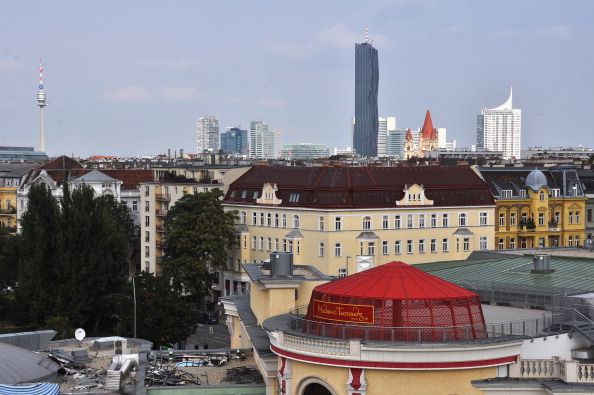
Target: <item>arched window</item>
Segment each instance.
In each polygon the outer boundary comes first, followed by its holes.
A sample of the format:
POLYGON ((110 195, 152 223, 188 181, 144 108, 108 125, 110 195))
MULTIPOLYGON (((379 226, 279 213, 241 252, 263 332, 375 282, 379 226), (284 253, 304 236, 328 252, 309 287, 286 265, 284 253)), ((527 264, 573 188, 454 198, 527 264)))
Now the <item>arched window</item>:
POLYGON ((299 229, 300 227, 300 220, 299 215, 294 215, 293 218, 293 228, 295 229, 299 229))
POLYGON ((365 230, 370 230, 371 228, 371 217, 369 216, 365 216, 363 219, 363 223, 362 223, 364 231, 365 230))
POLYGON ((545 193, 544 191, 540 191, 540 201, 544 201, 545 199, 545 193))
POLYGON ((242 211, 240 215, 240 223, 242 224, 246 224, 247 218, 246 220, 247 216, 247 215, 245 211, 242 211))

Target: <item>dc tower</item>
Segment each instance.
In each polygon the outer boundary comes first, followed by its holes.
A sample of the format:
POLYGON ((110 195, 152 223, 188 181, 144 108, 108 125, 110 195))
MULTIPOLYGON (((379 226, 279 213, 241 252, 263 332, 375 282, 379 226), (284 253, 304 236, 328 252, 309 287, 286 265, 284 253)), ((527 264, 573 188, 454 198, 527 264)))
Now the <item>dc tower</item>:
POLYGON ((44 70, 40 60, 39 71, 39 89, 36 95, 37 100, 37 104, 40 109, 40 151, 45 153, 45 131, 44 112, 44 108, 46 105, 46 94, 44 90, 43 72, 44 70))

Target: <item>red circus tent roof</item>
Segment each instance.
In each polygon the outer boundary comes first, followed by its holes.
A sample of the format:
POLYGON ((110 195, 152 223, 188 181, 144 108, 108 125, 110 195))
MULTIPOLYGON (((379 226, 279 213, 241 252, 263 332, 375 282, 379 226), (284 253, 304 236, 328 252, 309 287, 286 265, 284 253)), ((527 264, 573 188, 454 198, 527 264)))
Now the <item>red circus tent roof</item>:
POLYGON ((365 271, 317 286, 314 290, 324 294, 350 298, 406 300, 421 300, 463 298, 475 297, 477 294, 402 262, 394 261, 365 271))

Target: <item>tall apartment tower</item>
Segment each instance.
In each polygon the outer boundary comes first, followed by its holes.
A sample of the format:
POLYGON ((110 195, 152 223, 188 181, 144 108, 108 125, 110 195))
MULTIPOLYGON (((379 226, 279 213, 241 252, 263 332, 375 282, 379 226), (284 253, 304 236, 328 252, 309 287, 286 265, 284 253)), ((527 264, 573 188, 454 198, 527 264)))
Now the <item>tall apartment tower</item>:
POLYGON ((502 151, 504 159, 520 158, 521 140, 521 109, 513 109, 512 102, 512 89, 510 86, 510 93, 506 102, 499 106, 494 108, 484 108, 477 117, 477 147, 492 151, 502 151))
POLYGON ((243 130, 239 127, 233 127, 228 129, 220 135, 221 141, 220 148, 224 154, 235 155, 248 155, 249 151, 248 134, 247 130, 243 130))
POLYGON ((253 121, 250 123, 249 138, 249 152, 250 158, 263 159, 275 158, 275 136, 274 132, 270 131, 267 123, 260 121, 253 121))
POLYGON ((355 43, 355 118, 353 134, 353 147, 357 154, 366 157, 378 157, 378 92, 379 76, 378 51, 371 45, 366 32, 366 39, 364 43, 355 43))
POLYGON ((378 133, 377 156, 381 157, 390 156, 387 153, 387 137, 391 131, 395 131, 397 123, 396 117, 379 117, 378 122, 378 133))
POLYGON ((217 118, 214 116, 206 115, 199 118, 196 124, 196 152, 201 153, 205 151, 213 152, 219 150, 219 124, 217 118))

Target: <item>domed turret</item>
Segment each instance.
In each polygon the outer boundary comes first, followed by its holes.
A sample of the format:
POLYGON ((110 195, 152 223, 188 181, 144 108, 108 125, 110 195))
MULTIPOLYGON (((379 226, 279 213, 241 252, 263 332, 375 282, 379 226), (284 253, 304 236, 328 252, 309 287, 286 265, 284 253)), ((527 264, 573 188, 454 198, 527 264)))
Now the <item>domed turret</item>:
POLYGON ((547 187, 547 180, 545 174, 537 169, 533 169, 528 175, 525 182, 526 186, 531 188, 533 191, 537 191, 544 186, 547 187))

